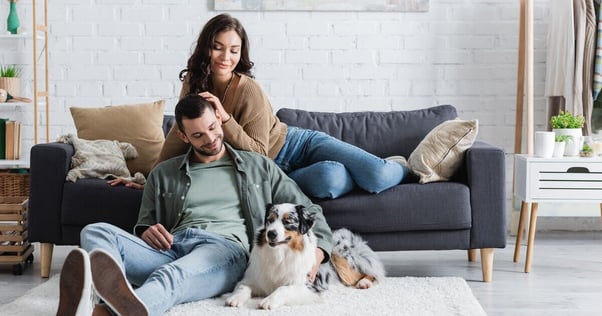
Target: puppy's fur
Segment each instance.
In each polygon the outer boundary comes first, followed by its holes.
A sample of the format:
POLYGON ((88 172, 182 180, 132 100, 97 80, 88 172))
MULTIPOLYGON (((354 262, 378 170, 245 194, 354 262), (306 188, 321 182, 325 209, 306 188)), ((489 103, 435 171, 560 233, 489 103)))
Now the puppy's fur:
POLYGON ((347 286, 353 286, 360 289, 370 288, 375 283, 385 278, 385 270, 383 265, 376 254, 359 235, 354 234, 345 228, 341 228, 333 232, 333 249, 331 255, 331 259, 329 264, 322 264, 314 282, 313 286, 316 291, 325 291, 331 283, 341 283, 347 286))
POLYGON ((256 241, 249 258, 249 265, 242 280, 238 283, 234 291, 226 300, 226 305, 236 307, 240 306, 253 296, 266 296, 259 304, 259 308, 266 309, 273 309, 283 305, 290 305, 314 303, 321 302, 321 297, 307 286, 307 277, 316 261, 317 239, 311 230, 315 221, 315 214, 308 213, 303 206, 286 203, 284 204, 268 205, 263 228, 259 231, 256 241))

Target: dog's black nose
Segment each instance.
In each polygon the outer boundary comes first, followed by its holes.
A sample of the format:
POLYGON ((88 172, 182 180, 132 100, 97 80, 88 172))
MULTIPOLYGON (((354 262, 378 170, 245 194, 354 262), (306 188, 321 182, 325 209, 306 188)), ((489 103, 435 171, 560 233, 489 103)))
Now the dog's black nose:
POLYGON ((272 240, 276 239, 277 235, 276 231, 272 230, 271 230, 267 232, 267 235, 268 239, 272 240))

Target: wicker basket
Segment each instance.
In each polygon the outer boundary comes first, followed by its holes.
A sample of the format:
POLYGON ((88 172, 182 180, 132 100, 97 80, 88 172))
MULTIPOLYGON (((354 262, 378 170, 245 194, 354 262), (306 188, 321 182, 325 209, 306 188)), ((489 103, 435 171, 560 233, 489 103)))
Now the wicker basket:
POLYGON ((12 173, 4 172, 0 172, 0 197, 16 197, 29 196, 30 183, 29 179, 29 174, 12 173))

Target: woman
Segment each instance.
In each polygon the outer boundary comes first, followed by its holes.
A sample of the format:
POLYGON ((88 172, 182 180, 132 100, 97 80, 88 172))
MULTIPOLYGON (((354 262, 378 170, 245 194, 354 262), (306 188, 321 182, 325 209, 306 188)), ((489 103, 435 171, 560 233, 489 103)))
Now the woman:
MULTIPOLYGON (((180 98, 190 93, 198 93, 211 103, 221 115, 225 140, 235 148, 259 153, 271 157, 309 196, 334 199, 352 190, 355 184, 370 193, 378 193, 400 183, 409 170, 403 164, 379 158, 359 148, 341 141, 324 133, 290 126, 283 123, 274 115, 272 107, 267 97, 259 85, 253 78, 251 71, 253 64, 249 57, 249 41, 245 30, 239 21, 227 14, 220 14, 207 22, 200 34, 194 51, 187 64, 187 68, 180 72, 180 78, 183 82, 180 98)), ((186 152, 188 146, 177 137, 176 129, 172 128, 167 137, 159 157, 158 162, 186 152)))

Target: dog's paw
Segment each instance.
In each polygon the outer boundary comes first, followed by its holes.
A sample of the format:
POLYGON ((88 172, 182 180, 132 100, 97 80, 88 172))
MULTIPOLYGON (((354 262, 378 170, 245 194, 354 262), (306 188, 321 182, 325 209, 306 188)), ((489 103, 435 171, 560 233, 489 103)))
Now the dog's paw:
POLYGON ((266 310, 272 310, 284 305, 284 302, 283 302, 276 297, 272 295, 263 299, 259 304, 258 308, 266 310))
POLYGON ((238 307, 242 306, 247 299, 243 293, 233 293, 233 294, 226 298, 225 303, 226 306, 234 307, 238 307))
POLYGON ((234 292, 233 292, 226 298, 225 303, 226 306, 237 307, 242 306, 245 302, 251 298, 252 292, 251 288, 243 284, 237 286, 234 292))
POLYGON ((355 286, 356 288, 361 289, 367 289, 373 286, 373 282, 371 280, 364 278, 363 278, 357 282, 355 286))

